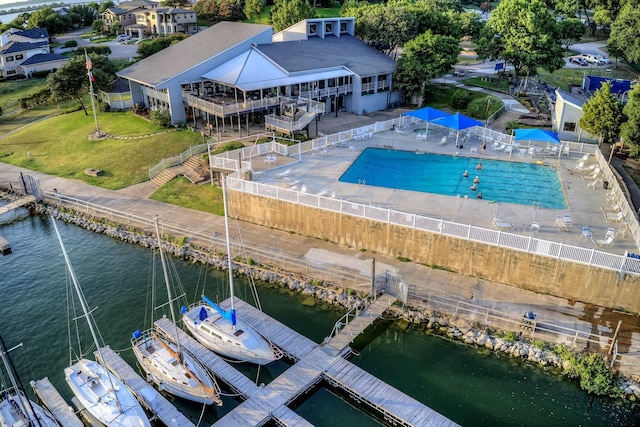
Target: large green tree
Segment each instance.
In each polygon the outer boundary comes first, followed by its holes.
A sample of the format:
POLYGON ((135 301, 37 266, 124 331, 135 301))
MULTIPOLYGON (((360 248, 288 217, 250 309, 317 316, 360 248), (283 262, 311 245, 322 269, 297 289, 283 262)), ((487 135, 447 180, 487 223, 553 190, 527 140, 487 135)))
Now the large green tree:
MULTIPOLYGON (((86 61, 84 56, 77 56, 69 61, 55 72, 47 77, 47 83, 53 98, 57 100, 73 99, 80 105, 87 116, 88 114, 84 102, 84 98, 87 94, 89 90, 89 76, 86 67, 86 61)), ((116 67, 106 56, 98 56, 90 55, 92 62, 92 74, 94 78, 93 84, 94 94, 101 90, 106 90, 115 77, 116 67)))
POLYGON ((246 0, 245 5, 243 10, 246 17, 250 19, 253 19, 258 17, 262 11, 264 7, 264 0, 246 0))
POLYGON ((46 28, 50 35, 64 33, 65 32, 72 27, 71 17, 68 16, 58 15, 50 6, 43 9, 35 11, 29 15, 28 28, 46 28))
POLYGON ((640 63, 640 8, 637 1, 630 0, 621 10, 611 27, 611 33, 608 42, 609 53, 616 58, 623 59, 629 62, 640 63))
POLYGON ((424 88, 430 79, 442 76, 451 70, 452 66, 457 62, 457 58, 460 52, 460 48, 458 40, 450 36, 436 35, 428 31, 405 44, 403 55, 397 62, 393 79, 395 88, 404 91, 408 94, 416 94, 424 92, 424 88))
POLYGON ((579 19, 573 18, 561 20, 558 24, 562 39, 562 42, 567 50, 568 50, 571 44, 578 42, 585 32, 585 27, 583 23, 579 19))
POLYGON ((615 142, 620 132, 621 126, 624 121, 623 109, 621 104, 611 91, 611 84, 605 81, 600 88, 596 90, 594 94, 583 106, 583 114, 579 121, 580 127, 592 134, 600 138, 600 144, 603 142, 615 142))
POLYGON ((479 56, 485 58, 501 58, 514 67, 516 81, 522 70, 534 70, 538 66, 552 72, 564 66, 559 30, 554 17, 548 10, 546 5, 539 0, 502 0, 493 12, 489 20, 481 32, 478 47, 479 56))
POLYGON ((141 58, 145 58, 154 54, 170 46, 183 40, 189 36, 177 33, 151 40, 146 40, 138 45, 137 53, 141 58))
POLYGON ((312 18, 316 17, 316 13, 311 7, 307 0, 275 0, 273 8, 271 10, 271 15, 270 20, 275 32, 279 32, 300 21, 308 18, 312 18))
POLYGON ((627 120, 621 127, 621 136, 623 139, 624 144, 628 146, 630 150, 630 156, 635 157, 640 156, 640 84, 636 84, 632 90, 628 94, 629 98, 627 104, 624 106, 623 111, 626 116, 627 120))

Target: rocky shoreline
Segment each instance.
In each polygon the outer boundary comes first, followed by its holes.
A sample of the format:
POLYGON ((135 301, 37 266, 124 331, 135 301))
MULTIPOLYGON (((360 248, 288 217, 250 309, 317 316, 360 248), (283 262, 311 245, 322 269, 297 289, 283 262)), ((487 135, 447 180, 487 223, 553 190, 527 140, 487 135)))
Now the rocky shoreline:
MULTIPOLYGON (((391 314, 403 327, 418 329, 469 345, 521 360, 522 362, 535 364, 545 369, 553 369, 565 375, 571 370, 570 362, 562 357, 552 344, 531 340, 521 334, 508 331, 493 331, 480 324, 472 324, 467 320, 456 315, 440 312, 427 307, 413 307, 403 308, 394 306, 390 310, 391 314)), ((235 275, 252 277, 272 286, 283 287, 309 297, 304 303, 312 305, 318 303, 342 307, 348 311, 362 308, 366 303, 366 295, 342 287, 325 286, 319 281, 304 280, 287 271, 278 271, 262 268, 251 260, 234 260, 235 275)), ((149 248, 157 246, 157 241, 153 234, 64 208, 59 209, 52 205, 39 204, 33 207, 33 213, 51 215, 56 219, 70 223, 90 231, 149 248)), ((228 267, 223 252, 216 252, 212 254, 210 249, 198 247, 188 242, 166 243, 165 251, 175 256, 194 262, 211 265, 223 271, 228 267)), ((640 399, 640 379, 620 376, 618 385, 620 397, 633 401, 640 399)), ((11 198, 10 194, 0 194, 4 198, 11 198)))

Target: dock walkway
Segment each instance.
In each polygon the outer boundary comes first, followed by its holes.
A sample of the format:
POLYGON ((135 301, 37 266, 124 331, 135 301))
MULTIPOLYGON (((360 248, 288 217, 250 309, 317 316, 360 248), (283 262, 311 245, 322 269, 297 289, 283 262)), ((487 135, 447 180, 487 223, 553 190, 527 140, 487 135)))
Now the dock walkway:
POLYGON ((62 397, 47 377, 40 380, 31 382, 31 386, 38 397, 50 411, 62 427, 84 427, 84 424, 76 414, 73 409, 62 397))
POLYGON ((152 386, 150 385, 141 377, 114 351, 108 346, 100 348, 100 352, 96 352, 96 358, 101 354, 104 359, 103 363, 134 393, 140 402, 157 416, 159 420, 167 426, 173 426, 178 425, 182 427, 189 427, 195 425, 180 412, 152 386))

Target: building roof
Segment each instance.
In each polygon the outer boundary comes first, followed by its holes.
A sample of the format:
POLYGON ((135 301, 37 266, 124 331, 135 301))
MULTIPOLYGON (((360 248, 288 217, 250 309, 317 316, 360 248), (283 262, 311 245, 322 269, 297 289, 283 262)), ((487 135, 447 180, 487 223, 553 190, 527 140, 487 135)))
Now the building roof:
POLYGON ((152 8, 157 7, 161 4, 158 2, 147 0, 132 0, 130 1, 122 1, 117 5, 121 8, 126 8, 128 9, 140 7, 150 7, 152 8))
POLYGON ((306 72, 288 73, 255 48, 252 48, 204 75, 203 78, 212 80, 240 88, 245 91, 288 85, 311 81, 347 76, 353 73, 342 66, 321 70, 310 70, 306 72))
POLYGON ((14 41, 7 44, 0 50, 0 54, 7 54, 14 53, 23 52, 31 50, 38 49, 48 46, 48 40, 44 41, 34 42, 18 42, 14 41))
POLYGON ((165 7, 161 7, 154 9, 156 13, 172 14, 181 13, 197 13, 192 9, 177 8, 165 7))
POLYGON ((222 21, 190 37, 136 63, 117 73, 118 76, 152 86, 156 86, 167 80, 172 78, 250 38, 266 31, 272 31, 271 26, 239 23, 222 21))
POLYGON ((21 30, 12 34, 15 35, 21 36, 33 39, 43 39, 48 40, 49 36, 48 32, 46 28, 31 28, 33 29, 21 30))
POLYGON ((20 64, 22 66, 31 65, 48 62, 64 60, 66 61, 68 59, 58 54, 51 53, 46 54, 37 54, 32 56, 20 64))
POLYGON ((565 102, 569 103, 581 108, 585 103, 586 101, 572 95, 567 92, 557 89, 556 90, 556 94, 560 96, 564 101, 565 102))
POLYGON ((102 14, 106 14, 109 12, 113 13, 115 15, 121 15, 126 13, 130 13, 134 8, 125 8, 117 7, 113 7, 105 10, 102 14))
POLYGON ((387 56, 353 36, 343 34, 341 37, 329 36, 323 39, 318 37, 311 37, 307 40, 274 43, 256 46, 260 51, 288 72, 294 72, 325 69, 339 66, 343 66, 360 76, 370 76, 394 72, 395 60, 387 56))

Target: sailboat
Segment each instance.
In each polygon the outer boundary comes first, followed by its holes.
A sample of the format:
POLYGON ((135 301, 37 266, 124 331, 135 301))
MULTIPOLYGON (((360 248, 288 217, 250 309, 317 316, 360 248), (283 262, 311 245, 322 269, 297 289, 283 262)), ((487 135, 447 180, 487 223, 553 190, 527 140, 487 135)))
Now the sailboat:
POLYGON ((51 413, 28 398, 18 377, 12 362, 9 356, 9 351, 6 347, 3 339, 0 337, 1 348, 0 353, 6 372, 11 384, 10 386, 3 383, 0 398, 0 426, 6 426, 11 427, 15 426, 36 427, 55 427, 60 426, 51 413))
POLYGON ((181 398, 208 405, 213 403, 222 404, 217 386, 201 364, 189 353, 182 351, 178 337, 178 332, 172 298, 172 294, 158 226, 158 219, 156 216, 155 223, 160 255, 172 321, 176 329, 175 334, 176 339, 175 344, 164 338, 154 330, 150 330, 144 333, 138 330, 134 333, 131 341, 133 351, 139 363, 146 374, 147 380, 155 383, 159 389, 181 398))
POLYGON ((182 307, 183 323, 196 340, 209 349, 223 356, 260 365, 267 364, 282 357, 282 352, 276 347, 267 342, 257 331, 237 317, 234 302, 234 291, 229 230, 228 212, 226 192, 226 182, 224 174, 222 178, 223 199, 229 280, 230 288, 230 307, 227 311, 202 294, 202 301, 188 307, 182 307))
MULTIPOLYGON (((65 379, 82 407, 94 418, 104 425, 110 427, 150 427, 150 423, 141 405, 123 383, 104 366, 100 363, 83 358, 64 369, 65 379)), ((101 354, 101 349, 87 304, 81 288, 71 264, 55 221, 52 217, 52 223, 57 237, 70 275, 92 337, 101 360, 104 360, 101 354)))

